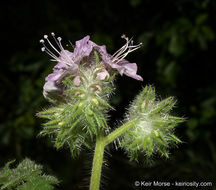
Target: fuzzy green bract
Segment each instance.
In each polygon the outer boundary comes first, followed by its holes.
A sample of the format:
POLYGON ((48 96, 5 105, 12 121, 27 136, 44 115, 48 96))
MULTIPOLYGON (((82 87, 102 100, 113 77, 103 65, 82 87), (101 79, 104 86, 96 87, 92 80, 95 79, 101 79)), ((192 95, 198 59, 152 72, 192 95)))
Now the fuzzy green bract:
POLYGON ((79 153, 82 147, 93 148, 96 136, 100 133, 104 135, 109 132, 109 128, 107 124, 107 111, 113 108, 109 105, 108 100, 114 88, 113 83, 114 75, 101 80, 98 77, 98 73, 102 72, 104 68, 100 64, 96 64, 91 67, 79 67, 79 84, 75 83, 77 75, 71 75, 65 78, 62 82, 65 86, 65 90, 63 91, 62 98, 58 96, 58 99, 50 97, 50 100, 56 105, 53 107, 51 107, 37 114, 39 117, 47 119, 47 121, 44 125, 43 129, 40 134, 43 135, 48 135, 52 136, 56 148, 60 148, 67 144, 70 149, 72 156, 77 156, 79 153))
POLYGON ((15 169, 10 169, 10 165, 15 161, 8 162, 2 170, 1 168, 0 175, 0 189, 3 190, 52 190, 54 189, 54 185, 59 183, 57 179, 55 177, 43 174, 42 173, 42 167, 41 165, 37 165, 32 161, 28 159, 24 159, 15 169))
POLYGON ((167 149, 171 146, 181 142, 174 134, 174 127, 179 123, 183 122, 184 120, 183 118, 177 117, 170 115, 170 112, 175 105, 176 102, 173 97, 166 98, 165 100, 158 100, 155 94, 155 89, 151 86, 146 86, 142 91, 135 99, 130 106, 126 115, 125 121, 136 120, 134 126, 124 133, 120 138, 120 146, 125 149, 131 160, 137 160, 140 152, 144 154, 148 160, 154 153, 159 153, 159 154, 168 158, 169 154, 167 149))

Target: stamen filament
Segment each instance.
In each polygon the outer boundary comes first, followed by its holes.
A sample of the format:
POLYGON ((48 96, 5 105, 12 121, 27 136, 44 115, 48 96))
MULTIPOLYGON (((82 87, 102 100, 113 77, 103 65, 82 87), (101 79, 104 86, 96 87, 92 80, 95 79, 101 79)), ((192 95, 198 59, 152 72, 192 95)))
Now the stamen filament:
POLYGON ((54 58, 57 59, 59 58, 53 53, 52 52, 52 51, 48 49, 46 45, 43 43, 44 49, 45 47, 46 52, 49 52, 49 55, 54 58))
POLYGON ((54 54, 50 52, 51 51, 45 48, 44 51, 49 55, 55 59, 58 60, 58 59, 54 54))
POLYGON ((133 41, 131 37, 131 39, 129 39, 124 35, 122 35, 122 39, 123 37, 126 41, 126 44, 121 48, 115 52, 112 56, 112 61, 116 64, 120 61, 124 59, 128 54, 136 50, 141 47, 142 43, 141 43, 137 45, 133 45, 133 41))
POLYGON ((60 55, 60 53, 52 44, 49 40, 47 35, 44 36, 44 37, 48 42, 53 49, 60 55))
POLYGON ((70 63, 72 62, 72 64, 74 64, 72 60, 65 51, 61 43, 61 38, 59 37, 57 38, 59 42, 59 45, 62 51, 70 63))
POLYGON ((51 33, 52 36, 54 40, 60 49, 61 51, 62 49, 62 48, 59 44, 59 42, 56 38, 54 33, 51 33))

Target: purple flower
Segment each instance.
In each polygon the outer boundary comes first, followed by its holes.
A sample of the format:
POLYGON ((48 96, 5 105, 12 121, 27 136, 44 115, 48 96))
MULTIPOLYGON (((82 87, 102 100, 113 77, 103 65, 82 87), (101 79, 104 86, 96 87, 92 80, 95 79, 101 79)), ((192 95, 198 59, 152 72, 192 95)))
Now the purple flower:
POLYGON ((78 41, 76 41, 75 46, 75 48, 73 54, 74 58, 78 63, 79 64, 82 60, 84 57, 88 57, 92 51, 93 48, 96 44, 88 39, 90 39, 90 36, 87 36, 82 39, 78 41))
MULTIPOLYGON (((68 74, 74 74, 78 73, 78 71, 79 65, 83 58, 89 56, 91 52, 94 45, 94 43, 89 40, 90 36, 87 36, 81 40, 77 41, 76 44, 75 48, 73 53, 69 51, 64 49, 61 43, 61 39, 59 36, 56 40, 54 33, 51 33, 55 41, 58 46, 58 50, 50 41, 47 35, 44 35, 44 38, 48 43, 55 53, 54 53, 50 50, 49 50, 45 44, 43 39, 39 41, 43 44, 42 51, 44 51, 50 55, 53 58, 52 61, 57 61, 57 63, 54 67, 53 69, 53 73, 49 74, 46 78, 46 82, 44 86, 43 91, 44 97, 45 95, 46 97, 49 92, 55 92, 53 93, 60 92, 56 90, 57 86, 55 85, 59 85, 64 77, 68 74)), ((77 85, 77 79, 76 81, 75 79, 76 83, 77 85)))
POLYGON ((122 60, 119 62, 118 63, 119 67, 120 65, 120 69, 117 68, 117 69, 121 75, 124 74, 128 76, 137 80, 143 81, 141 80, 143 80, 142 77, 136 74, 137 72, 137 64, 135 63, 131 63, 124 59, 122 60))
POLYGON ((49 93, 51 92, 55 94, 61 95, 63 91, 64 87, 61 85, 59 85, 54 82, 50 81, 46 81, 43 87, 43 94, 45 98, 47 98, 49 93))
POLYGON ((137 80, 143 81, 142 77, 136 74, 137 72, 137 67, 136 63, 131 63, 128 61, 124 59, 128 54, 132 52, 141 47, 142 44, 141 43, 137 45, 133 45, 133 42, 131 38, 130 40, 124 35, 122 35, 122 39, 123 37, 126 41, 126 44, 112 55, 108 54, 106 50, 106 46, 96 46, 96 48, 100 54, 104 65, 106 65, 112 68, 117 70, 120 74, 121 75, 125 74, 126 75, 137 80))
MULTIPOLYGON (((46 78, 46 82, 44 86, 44 94, 47 94, 49 92, 60 92, 57 89, 64 77, 69 74, 77 74, 79 77, 79 65, 84 63, 89 67, 91 63, 91 53, 93 49, 97 51, 99 55, 102 66, 103 64, 105 69, 97 74, 97 80, 103 80, 107 77, 109 77, 109 73, 107 72, 106 67, 117 70, 121 75, 125 74, 126 75, 137 80, 143 80, 141 76, 137 75, 137 67, 136 63, 131 63, 124 59, 129 53, 141 47, 141 44, 133 45, 132 38, 130 40, 123 35, 122 37, 126 40, 126 44, 112 55, 108 54, 106 50, 106 46, 104 45, 100 46, 91 41, 89 35, 80 40, 76 41, 74 51, 72 52, 64 49, 61 43, 61 37, 55 38, 55 33, 51 33, 52 36, 58 47, 57 49, 49 40, 47 35, 44 35, 44 39, 48 42, 49 46, 54 50, 53 52, 45 45, 45 41, 43 39, 39 41, 43 44, 42 51, 44 51, 52 57, 52 61, 57 61, 57 63, 53 69, 53 73, 49 74, 46 78), (88 59, 83 59, 86 57, 88 59)), ((78 80, 75 80, 75 81, 78 86, 78 80)))
POLYGON ((69 50, 65 50, 61 44, 61 39, 59 36, 56 40, 54 32, 52 35, 54 39, 60 50, 59 52, 50 41, 47 35, 44 36, 44 37, 50 45, 58 55, 58 56, 50 51, 45 45, 43 40, 39 41, 45 46, 41 49, 50 55, 53 59, 52 60, 58 62, 56 66, 54 66, 53 71, 53 73, 52 73, 46 77, 45 81, 50 81, 58 83, 60 83, 66 74, 74 74, 78 71, 79 65, 82 59, 89 56, 91 52, 93 47, 92 44, 88 43, 89 39, 89 36, 87 36, 81 40, 80 40, 76 42, 76 46, 73 53, 68 51, 69 50))

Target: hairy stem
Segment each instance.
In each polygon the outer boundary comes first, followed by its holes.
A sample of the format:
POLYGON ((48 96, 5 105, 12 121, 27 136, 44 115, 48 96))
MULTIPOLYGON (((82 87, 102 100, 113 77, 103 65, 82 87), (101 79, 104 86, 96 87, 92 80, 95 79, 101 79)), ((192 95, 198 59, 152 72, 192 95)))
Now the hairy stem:
POLYGON ((101 173, 103 160, 104 149, 105 145, 103 139, 103 137, 99 136, 96 141, 96 143, 94 155, 92 169, 90 185, 90 190, 99 190, 100 184, 101 173))
POLYGON ((90 185, 90 190, 99 190, 100 184, 101 173, 103 160, 104 150, 105 146, 112 142, 113 141, 129 129, 135 124, 136 120, 134 120, 126 123, 120 127, 115 130, 111 133, 105 137, 99 135, 97 138, 96 143, 94 155, 92 169, 90 185))
POLYGON ((105 146, 112 142, 113 141, 129 129, 135 124, 136 120, 131 120, 133 121, 129 121, 118 128, 105 137, 104 138, 104 142, 105 146))

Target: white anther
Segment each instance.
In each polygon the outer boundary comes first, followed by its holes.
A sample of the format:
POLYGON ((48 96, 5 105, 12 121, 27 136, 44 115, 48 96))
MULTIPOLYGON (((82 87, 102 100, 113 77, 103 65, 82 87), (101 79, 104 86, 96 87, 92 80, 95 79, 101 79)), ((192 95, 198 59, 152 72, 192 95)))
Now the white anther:
POLYGON ((48 37, 48 35, 44 35, 44 39, 47 39, 48 37))
POLYGON ((50 34, 53 36, 55 36, 55 33, 53 32, 50 34))
POLYGON ((60 37, 57 38, 59 42, 60 41, 63 39, 60 37))
POLYGON ((40 43, 44 43, 44 40, 42 39, 41 38, 40 43))
POLYGON ((42 47, 41 50, 43 53, 45 51, 45 47, 42 47))

